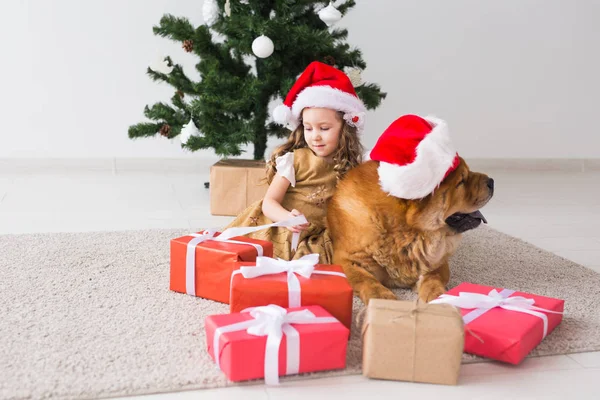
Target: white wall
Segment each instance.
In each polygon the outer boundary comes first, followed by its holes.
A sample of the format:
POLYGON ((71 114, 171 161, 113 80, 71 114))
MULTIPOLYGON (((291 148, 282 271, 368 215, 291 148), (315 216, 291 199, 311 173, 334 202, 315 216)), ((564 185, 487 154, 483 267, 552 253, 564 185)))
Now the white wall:
MULTIPOLYGON (((369 148, 391 121, 405 113, 432 113, 448 120, 458 152, 468 158, 600 158, 600 134, 598 126, 600 82, 600 30, 596 27, 600 12, 600 2, 593 0, 518 0, 492 1, 470 0, 357 0, 358 5, 339 24, 350 29, 349 42, 362 50, 369 69, 364 72, 365 79, 380 83, 389 96, 377 111, 370 113, 364 142, 369 148)), ((161 138, 132 141, 127 138, 127 127, 143 119, 142 111, 145 104, 168 100, 172 94, 171 88, 151 81, 145 74, 146 66, 161 54, 168 54, 184 65, 191 76, 197 76, 193 68, 195 59, 177 45, 152 35, 152 27, 165 12, 188 16, 194 24, 202 23, 202 0, 13 0, 2 2, 0 32, 0 118, 0 157, 214 157, 211 152, 186 154, 175 144, 161 138)))

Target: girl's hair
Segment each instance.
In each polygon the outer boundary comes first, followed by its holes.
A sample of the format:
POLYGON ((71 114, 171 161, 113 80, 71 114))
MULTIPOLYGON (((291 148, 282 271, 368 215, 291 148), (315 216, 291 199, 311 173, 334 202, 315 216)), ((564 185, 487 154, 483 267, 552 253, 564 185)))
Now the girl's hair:
MULTIPOLYGON (((352 168, 358 166, 362 161, 363 147, 359 140, 356 128, 347 124, 343 117, 343 113, 337 111, 337 118, 342 121, 342 125, 337 149, 334 151, 333 156, 334 169, 339 180, 352 168)), ((304 129, 301 120, 300 125, 291 133, 286 142, 274 151, 266 167, 266 179, 269 185, 276 173, 276 158, 281 156, 296 149, 308 147, 304 137, 304 129)))

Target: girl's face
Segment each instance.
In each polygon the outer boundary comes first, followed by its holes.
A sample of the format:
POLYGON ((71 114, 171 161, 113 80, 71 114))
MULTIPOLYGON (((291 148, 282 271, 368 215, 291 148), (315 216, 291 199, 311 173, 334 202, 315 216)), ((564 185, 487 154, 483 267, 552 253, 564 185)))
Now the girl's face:
POLYGON ((325 158, 329 160, 333 154, 337 149, 342 127, 342 121, 335 110, 324 108, 307 108, 303 110, 302 116, 304 131, 304 138, 309 147, 317 156, 325 158))

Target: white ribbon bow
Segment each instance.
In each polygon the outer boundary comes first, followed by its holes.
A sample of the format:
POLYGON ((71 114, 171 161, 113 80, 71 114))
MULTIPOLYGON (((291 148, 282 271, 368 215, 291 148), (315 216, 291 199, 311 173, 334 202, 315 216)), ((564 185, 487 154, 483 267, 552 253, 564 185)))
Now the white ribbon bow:
POLYGON ((275 385, 279 383, 279 348, 284 333, 287 339, 287 354, 286 375, 299 373, 300 359, 300 337, 298 332, 291 324, 318 324, 339 322, 334 317, 317 317, 308 310, 289 312, 285 309, 276 305, 251 308, 243 311, 249 312, 253 319, 218 328, 214 331, 213 348, 216 364, 220 369, 220 358, 219 343, 222 333, 246 330, 248 334, 256 336, 267 336, 265 355, 264 371, 265 383, 269 385, 275 385))
POLYGON ((231 282, 236 275, 241 274, 245 278, 251 279, 260 276, 276 274, 287 272, 288 294, 288 307, 291 308, 301 306, 301 287, 297 275, 303 276, 305 278, 309 279, 312 274, 330 275, 346 277, 343 273, 332 271, 315 271, 315 266, 319 261, 319 253, 312 253, 304 256, 296 260, 288 261, 281 259, 275 259, 267 257, 257 257, 255 267, 242 267, 232 273, 231 282))
POLYGON ((499 307, 504 309, 533 315, 542 319, 543 323, 543 338, 547 337, 548 325, 548 319, 546 313, 561 314, 563 313, 534 306, 535 300, 521 296, 509 297, 516 291, 505 289, 500 292, 493 288, 487 295, 483 294, 467 292, 460 292, 458 296, 443 294, 437 299, 430 302, 430 304, 450 304, 457 307, 474 310, 464 315, 463 320, 466 325, 493 308, 499 307))
MULTIPOLYGON (((263 255, 263 248, 258 244, 232 240, 231 238, 245 235, 253 232, 272 227, 289 227, 308 223, 305 216, 301 215, 284 221, 253 227, 234 227, 224 230, 219 236, 215 237, 218 230, 214 229, 207 230, 200 234, 196 233, 192 233, 185 236, 191 236, 194 238, 187 244, 186 257, 186 294, 196 296, 195 285, 195 268, 196 248, 198 244, 208 240, 230 243, 254 246, 259 257, 263 255)), ((292 240, 292 250, 295 251, 299 243, 299 233, 293 233, 292 240)))

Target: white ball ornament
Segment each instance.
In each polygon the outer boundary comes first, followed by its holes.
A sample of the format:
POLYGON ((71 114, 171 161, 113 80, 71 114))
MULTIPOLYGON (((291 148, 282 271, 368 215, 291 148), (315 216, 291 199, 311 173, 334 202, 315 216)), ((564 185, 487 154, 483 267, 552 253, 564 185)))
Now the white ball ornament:
POLYGON ((252 50, 255 55, 260 58, 267 58, 273 53, 274 49, 274 45, 271 39, 267 36, 261 35, 254 40, 252 44, 252 50))
POLYGON ((216 0, 204 0, 202 10, 203 18, 207 26, 211 26, 217 21, 219 14, 220 10, 216 0))

